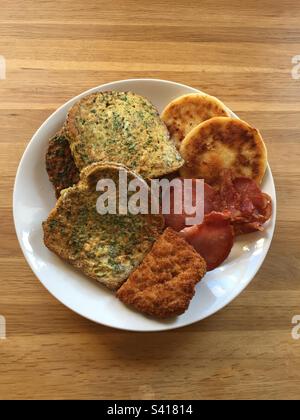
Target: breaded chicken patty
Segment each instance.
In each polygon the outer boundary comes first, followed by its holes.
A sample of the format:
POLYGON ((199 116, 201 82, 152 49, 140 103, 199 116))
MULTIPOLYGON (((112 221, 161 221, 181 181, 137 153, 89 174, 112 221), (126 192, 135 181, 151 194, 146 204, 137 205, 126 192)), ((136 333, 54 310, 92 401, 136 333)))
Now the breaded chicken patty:
POLYGON ((117 292, 117 297, 124 303, 133 307, 142 313, 160 318, 165 318, 179 315, 185 312, 195 292, 195 285, 202 279, 206 272, 206 265, 205 261, 185 240, 181 235, 170 228, 167 228, 154 244, 151 250, 140 265, 130 276, 117 292))

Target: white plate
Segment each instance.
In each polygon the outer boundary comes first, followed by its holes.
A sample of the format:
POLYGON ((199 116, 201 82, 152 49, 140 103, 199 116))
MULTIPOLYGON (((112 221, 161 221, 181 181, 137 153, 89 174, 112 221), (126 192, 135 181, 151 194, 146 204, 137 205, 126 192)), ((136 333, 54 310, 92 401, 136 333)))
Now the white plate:
POLYGON ((245 235, 238 239, 228 260, 219 268, 207 274, 203 281, 197 285, 196 294, 185 314, 167 321, 160 321, 146 317, 128 308, 116 299, 113 293, 77 271, 48 250, 43 243, 43 234, 41 225, 55 204, 55 195, 45 170, 45 156, 49 138, 61 128, 68 110, 79 98, 96 91, 116 90, 123 91, 130 90, 145 96, 161 111, 165 105, 178 96, 199 91, 190 87, 173 82, 151 79, 134 79, 110 83, 90 90, 71 100, 50 116, 33 137, 28 146, 19 165, 15 183, 13 202, 14 218, 17 236, 26 259, 35 274, 50 293, 66 306, 77 313, 95 322, 120 329, 139 331, 158 331, 172 329, 188 325, 201 320, 217 312, 241 293, 254 277, 266 257, 274 233, 276 209, 276 193, 270 168, 268 167, 262 188, 273 198, 274 210, 272 218, 268 223, 264 232, 245 235))

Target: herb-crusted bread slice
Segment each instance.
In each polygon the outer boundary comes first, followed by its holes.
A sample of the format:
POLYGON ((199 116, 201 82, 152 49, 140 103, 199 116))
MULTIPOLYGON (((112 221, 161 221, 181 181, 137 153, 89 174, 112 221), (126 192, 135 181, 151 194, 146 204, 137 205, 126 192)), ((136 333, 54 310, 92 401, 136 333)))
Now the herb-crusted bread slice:
POLYGON ((75 164, 70 148, 68 140, 62 131, 50 139, 48 149, 46 155, 46 168, 50 182, 53 184, 56 194, 57 199, 60 195, 60 192, 64 189, 71 187, 79 181, 79 172, 75 164))
POLYGON ((127 279, 130 274, 141 262, 163 230, 164 224, 163 215, 132 215, 108 214, 102 215, 97 212, 96 203, 100 193, 96 191, 96 183, 102 179, 113 179, 117 186, 117 197, 118 195, 118 183, 119 169, 126 170, 129 181, 137 176, 134 173, 119 165, 109 164, 94 164, 82 170, 80 182, 75 186, 63 191, 55 207, 50 214, 47 220, 43 224, 45 245, 52 251, 79 269, 88 276, 98 281, 114 291, 127 279))
POLYGON ((90 95, 82 99, 73 106, 68 115, 65 125, 65 129, 77 167, 81 170, 88 165, 95 162, 116 162, 124 165, 140 174, 146 178, 155 178, 177 170, 184 164, 183 160, 170 139, 167 128, 160 118, 157 110, 148 100, 141 96, 131 92, 121 92, 112 91, 108 92, 101 92, 90 95))

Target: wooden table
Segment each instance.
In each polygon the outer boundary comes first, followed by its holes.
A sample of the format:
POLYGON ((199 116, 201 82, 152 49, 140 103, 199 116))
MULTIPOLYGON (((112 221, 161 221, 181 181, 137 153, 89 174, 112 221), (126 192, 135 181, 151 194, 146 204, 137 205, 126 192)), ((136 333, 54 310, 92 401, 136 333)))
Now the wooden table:
POLYGON ((5 57, 7 65, 6 80, 0 80, 0 162, 1 166, 0 235, 0 313, 7 318, 7 340, 0 341, 0 398, 120 398, 178 398, 182 399, 225 398, 300 398, 300 340, 292 340, 292 317, 300 312, 300 81, 292 78, 292 58, 300 53, 300 6, 298 0, 258 0, 219 2, 205 0, 197 1, 88 1, 71 0, 37 2, 32 0, 2 0, 0 18, 0 55, 5 57), (149 334, 127 333, 96 325, 74 314, 52 298, 35 277, 24 260, 15 235, 12 217, 12 196, 15 173, 25 147, 40 124, 60 105, 73 96, 91 87, 110 81, 138 77, 149 77, 175 80, 201 89, 219 97, 243 118, 261 129, 269 150, 269 158, 275 178, 279 204, 276 234, 269 254, 262 268, 247 290, 225 309, 205 321, 177 331, 149 334))

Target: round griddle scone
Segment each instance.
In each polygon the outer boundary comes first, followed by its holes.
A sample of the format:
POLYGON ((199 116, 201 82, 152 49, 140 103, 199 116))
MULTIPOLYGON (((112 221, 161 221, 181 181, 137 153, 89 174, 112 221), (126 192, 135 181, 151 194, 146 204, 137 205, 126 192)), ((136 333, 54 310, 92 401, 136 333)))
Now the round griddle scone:
POLYGON ((175 99, 165 108, 161 116, 162 119, 165 123, 170 133, 171 138, 179 150, 179 148, 183 140, 192 129, 201 123, 211 118, 218 116, 231 116, 228 110, 222 102, 216 98, 212 96, 199 93, 195 93, 193 94, 187 94, 175 99))
POLYGON ((258 130, 252 127, 242 120, 232 118, 220 117, 215 117, 197 126, 186 136, 181 145, 180 152, 185 161, 185 165, 181 168, 180 173, 183 178, 202 178, 210 185, 218 184, 224 170, 230 169, 233 177, 247 177, 253 179, 260 185, 266 170, 267 162, 267 151, 263 140, 258 130))

